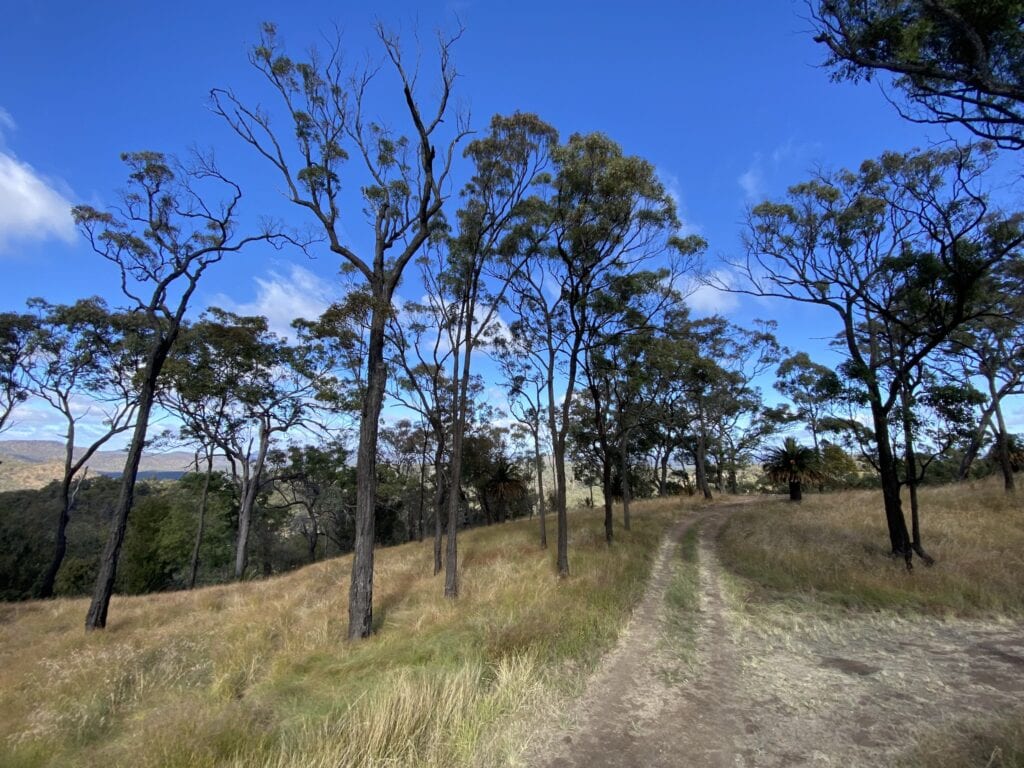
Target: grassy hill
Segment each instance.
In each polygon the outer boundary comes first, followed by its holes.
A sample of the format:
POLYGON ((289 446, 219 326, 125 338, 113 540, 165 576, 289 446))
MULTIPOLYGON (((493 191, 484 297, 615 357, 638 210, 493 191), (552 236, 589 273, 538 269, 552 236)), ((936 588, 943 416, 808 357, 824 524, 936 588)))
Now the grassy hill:
POLYGON ((433 577, 430 541, 378 551, 375 584, 375 637, 357 644, 344 643, 350 557, 326 561, 280 577, 257 582, 133 598, 115 598, 107 631, 84 633, 85 599, 0 605, 0 766, 19 766, 286 766, 507 764, 525 746, 533 718, 556 715, 559 700, 579 685, 590 668, 614 641, 644 583, 665 527, 681 509, 682 501, 639 504, 632 532, 621 531, 610 550, 604 543, 600 510, 571 514, 570 579, 560 582, 554 577, 553 552, 538 548, 536 519, 504 524, 460 533, 461 595, 455 603, 442 598, 442 577, 433 577))

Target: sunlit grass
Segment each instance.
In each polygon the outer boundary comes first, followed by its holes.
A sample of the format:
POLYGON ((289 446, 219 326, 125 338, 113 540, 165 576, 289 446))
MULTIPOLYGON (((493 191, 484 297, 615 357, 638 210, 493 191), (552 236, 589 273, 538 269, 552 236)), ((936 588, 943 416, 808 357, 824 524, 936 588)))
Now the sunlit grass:
POLYGON ((898 764, 902 768, 946 768, 953 765, 962 768, 1024 768, 1024 709, 1006 717, 989 719, 973 719, 932 729, 919 738, 898 764))
POLYGON ((889 557, 888 537, 880 492, 865 491, 806 496, 800 505, 782 501, 756 505, 735 513, 719 537, 721 561, 735 575, 741 576, 753 597, 872 610, 883 609, 969 616, 1024 615, 1024 509, 1021 498, 1006 497, 998 483, 926 488, 921 491, 923 546, 938 562, 929 569, 918 560, 914 572, 907 574, 902 560, 889 557))
POLYGON ((527 723, 549 711, 558 698, 575 689, 598 658, 612 644, 645 583, 665 527, 681 508, 680 500, 639 504, 631 533, 617 529, 614 547, 605 546, 599 511, 571 514, 571 578, 560 583, 554 576, 553 553, 537 546, 536 521, 523 521, 460 533, 461 597, 454 602, 443 599, 441 579, 433 577, 430 542, 378 551, 375 584, 375 636, 357 644, 344 643, 350 557, 335 559, 265 581, 168 594, 114 599, 108 630, 86 634, 82 628, 87 602, 78 598, 0 606, 0 766, 294 766, 403 765, 440 766, 510 763, 525 746, 527 723))

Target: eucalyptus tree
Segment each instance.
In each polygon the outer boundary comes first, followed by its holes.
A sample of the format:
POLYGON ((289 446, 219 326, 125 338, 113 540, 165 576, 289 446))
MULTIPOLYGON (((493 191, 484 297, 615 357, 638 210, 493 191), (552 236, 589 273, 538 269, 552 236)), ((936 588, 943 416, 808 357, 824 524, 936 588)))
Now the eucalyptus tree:
MULTIPOLYGON (((454 321, 446 327, 451 349, 453 425, 449 483, 454 491, 461 487, 463 443, 470 400, 469 386, 472 379, 472 360, 474 349, 496 334, 498 314, 510 285, 534 254, 529 246, 529 226, 522 222, 537 206, 528 196, 535 182, 541 181, 558 134, 534 114, 517 113, 507 117, 498 115, 492 118, 488 135, 469 143, 464 154, 473 163, 473 174, 462 193, 464 202, 457 213, 457 230, 446 242, 448 253, 442 284, 456 309, 454 321)), ((445 597, 453 598, 458 596, 457 540, 459 504, 458 493, 451 493, 448 500, 448 520, 445 559, 445 597)))
MULTIPOLYGON (((453 410, 452 401, 454 386, 447 373, 453 351, 443 330, 453 321, 455 309, 443 299, 443 294, 436 282, 439 269, 432 268, 424 255, 420 260, 427 289, 425 303, 409 302, 404 304, 400 315, 389 320, 389 337, 393 351, 392 362, 397 374, 391 378, 391 395, 397 402, 417 414, 429 428, 433 447, 432 463, 434 487, 432 508, 433 516, 434 575, 439 574, 443 566, 443 536, 446 492, 448 486, 446 456, 450 454, 450 440, 453 410)), ((442 252, 434 250, 435 257, 442 252)))
POLYGON ((979 179, 992 162, 991 148, 981 147, 885 154, 877 161, 866 161, 857 172, 818 173, 809 181, 792 187, 785 202, 765 202, 752 209, 747 229, 747 258, 733 265, 748 279, 741 292, 787 299, 829 308, 838 317, 850 375, 863 387, 871 417, 892 553, 905 557, 909 569, 913 552, 900 497, 900 481, 889 426, 910 372, 949 339, 950 335, 966 322, 989 311, 981 287, 986 273, 1014 254, 1024 240, 1020 215, 1006 216, 993 209, 979 187, 979 179), (897 361, 882 354, 880 339, 883 332, 907 345, 897 361))
POLYGON ((546 519, 547 504, 544 481, 544 456, 548 438, 546 430, 544 390, 547 381, 530 359, 533 351, 528 342, 518 333, 501 339, 497 346, 497 359, 503 374, 508 395, 510 414, 515 421, 530 437, 532 441, 539 524, 539 541, 542 548, 548 547, 546 519))
POLYGON ((35 328, 35 318, 30 314, 3 311, 0 315, 0 434, 11 426, 9 419, 12 412, 17 405, 27 399, 29 394, 26 379, 26 369, 31 359, 31 346, 30 341, 35 328))
POLYGON ((78 490, 87 473, 87 464, 96 452, 111 439, 133 427, 139 401, 134 379, 139 361, 140 339, 129 315, 111 312, 103 300, 94 297, 80 300, 72 305, 52 305, 40 299, 32 299, 28 305, 37 313, 33 323, 36 328, 27 347, 31 353, 24 372, 27 390, 59 412, 65 425, 63 466, 58 497, 59 505, 53 555, 37 589, 37 597, 48 598, 53 595, 55 581, 67 551, 67 529, 78 490))
POLYGON ((820 457, 821 451, 820 443, 823 419, 831 414, 831 407, 838 399, 841 393, 842 385, 836 373, 833 369, 813 361, 806 352, 797 352, 781 361, 776 371, 775 389, 794 402, 796 416, 805 424, 811 435, 814 450, 820 457))
POLYGON ((547 381, 548 416, 554 457, 558 530, 557 566, 560 577, 569 576, 566 506, 566 447, 576 389, 580 382, 586 349, 593 345, 597 334, 595 301, 611 284, 648 269, 657 258, 671 264, 695 256, 704 248, 702 239, 678 237, 679 224, 673 203, 650 163, 638 157, 625 155, 620 147, 605 135, 575 134, 552 152, 553 172, 531 216, 531 242, 537 243, 538 257, 527 276, 516 282, 516 304, 520 313, 513 329, 526 330, 531 335, 532 356, 547 381), (555 397, 555 377, 566 387, 560 402, 555 397))
POLYGON ((251 234, 239 234, 237 218, 242 191, 221 173, 210 158, 197 157, 191 167, 173 162, 158 152, 141 152, 122 155, 129 169, 129 184, 115 212, 104 212, 85 204, 73 208, 74 219, 95 252, 113 264, 118 271, 121 289, 146 331, 145 360, 137 376, 138 411, 122 477, 122 486, 86 620, 86 629, 105 628, 121 548, 134 496, 135 484, 161 370, 177 337, 191 299, 205 271, 224 257, 257 242, 278 242, 282 235, 267 226, 251 234))
POLYGON ((980 417, 967 442, 958 473, 959 480, 965 480, 989 430, 995 434, 996 452, 1007 492, 1013 492, 1015 485, 1010 457, 1008 432, 1002 404, 1008 396, 1024 394, 1024 259, 1015 259, 993 274, 987 287, 996 301, 992 314, 969 322, 951 338, 949 352, 960 367, 965 377, 980 377, 984 379, 988 397, 982 408, 980 417))
POLYGON ((313 50, 304 61, 286 55, 274 25, 265 23, 259 43, 250 51, 250 62, 266 80, 285 116, 285 126, 275 127, 270 113, 259 106, 249 106, 231 90, 215 89, 211 92, 214 112, 222 117, 234 132, 268 162, 284 185, 287 199, 308 213, 330 250, 362 279, 368 299, 369 324, 356 463, 357 486, 355 547, 350 588, 348 638, 353 641, 371 634, 378 426, 387 380, 385 354, 387 318, 392 314, 392 298, 406 268, 440 223, 455 147, 466 132, 463 118, 456 118, 453 134, 438 149, 437 140, 450 124, 449 102, 456 75, 450 52, 462 31, 449 38, 439 37, 436 95, 428 108, 421 99, 420 67, 409 70, 399 40, 378 24, 376 31, 388 63, 398 79, 411 137, 375 121, 367 97, 378 69, 368 67, 351 75, 344 70, 340 40, 335 40, 325 55, 313 50), (373 241, 367 252, 362 254, 342 233, 352 203, 343 195, 344 168, 351 154, 363 165, 363 181, 352 184, 362 189, 362 205, 373 241))
POLYGON ((811 6, 817 34, 815 40, 830 49, 826 63, 836 80, 869 80, 877 71, 894 75, 894 85, 905 97, 909 106, 897 105, 901 116, 917 122, 962 125, 977 136, 1015 150, 1024 148, 1024 28, 1021 22, 1024 6, 1017 0, 819 0, 811 6))
POLYGON ((212 307, 189 331, 175 380, 177 410, 185 416, 187 426, 217 446, 229 462, 239 493, 239 511, 234 576, 243 579, 248 561, 248 544, 257 498, 269 481, 263 474, 273 439, 295 429, 312 427, 318 396, 333 396, 335 388, 331 372, 336 363, 332 351, 303 334, 293 346, 269 331, 265 317, 246 317, 212 307))

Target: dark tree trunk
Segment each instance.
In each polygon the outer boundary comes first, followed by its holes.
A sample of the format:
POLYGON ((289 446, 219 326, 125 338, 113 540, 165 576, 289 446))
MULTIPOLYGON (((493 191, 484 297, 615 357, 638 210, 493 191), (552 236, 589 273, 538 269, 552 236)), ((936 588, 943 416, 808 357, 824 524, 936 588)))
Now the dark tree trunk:
POLYGON ((789 481, 789 500, 798 502, 802 500, 802 486, 801 481, 798 479, 789 481))
POLYGON ((908 570, 912 569, 912 548, 900 497, 900 481, 892 450, 887 418, 877 391, 870 392, 870 402, 878 452, 879 470, 887 524, 893 556, 901 556, 905 558, 908 570))
POLYGON ((659 493, 659 497, 663 497, 667 495, 667 483, 668 465, 671 451, 667 450, 662 455, 660 461, 659 493))
POLYGON ((439 438, 438 446, 435 453, 434 462, 435 485, 434 502, 434 520, 435 524, 434 537, 434 567, 433 572, 436 576, 441 571, 443 566, 442 555, 444 503, 445 497, 445 484, 443 470, 443 440, 439 438))
POLYGON ((349 598, 349 622, 347 636, 350 641, 368 637, 372 630, 372 608, 376 496, 377 492, 377 450, 379 423, 387 374, 384 360, 385 328, 390 302, 386 291, 375 290, 367 352, 367 385, 362 407, 356 470, 356 494, 354 550, 349 598))
POLYGON ((935 561, 924 549, 921 541, 918 490, 919 477, 916 457, 911 404, 905 388, 901 392, 902 417, 904 433, 906 473, 906 481, 908 486, 911 505, 911 547, 927 566, 933 565, 935 561))
POLYGON ((604 500, 604 523, 606 544, 611 545, 613 540, 613 500, 612 477, 612 468, 611 459, 607 450, 602 450, 602 488, 604 500))
POLYGON ((629 474, 628 447, 628 431, 624 430, 620 440, 621 472, 623 512, 623 528, 628 531, 631 525, 630 511, 631 493, 629 474))
POLYGON ((60 510, 55 540, 54 553, 50 563, 43 577, 37 592, 37 597, 41 599, 47 599, 53 596, 56 577, 66 555, 67 547, 67 537, 66 533, 77 487, 81 484, 73 485, 73 479, 66 474, 61 484, 59 499, 60 505, 60 510))
POLYGON ((207 468, 201 495, 198 513, 198 522, 195 540, 190 561, 188 588, 192 589, 195 587, 200 560, 200 550, 204 531, 209 489, 213 468, 213 453, 207 453, 207 468))
POLYGON ((563 435, 559 435, 554 442, 555 465, 556 471, 556 505, 557 527, 557 568, 559 577, 564 578, 569 577, 569 567, 567 549, 567 516, 566 512, 567 504, 565 460, 565 439, 563 435))
POLYGON ((129 446, 118 500, 111 523, 109 534, 100 562, 100 567, 86 619, 85 626, 87 630, 101 629, 106 626, 107 616, 115 582, 120 551, 127 528, 128 518, 133 505, 138 470, 145 443, 149 417, 156 394, 156 382, 177 333, 176 325, 155 347, 148 360, 144 373, 140 395, 136 426, 129 446))

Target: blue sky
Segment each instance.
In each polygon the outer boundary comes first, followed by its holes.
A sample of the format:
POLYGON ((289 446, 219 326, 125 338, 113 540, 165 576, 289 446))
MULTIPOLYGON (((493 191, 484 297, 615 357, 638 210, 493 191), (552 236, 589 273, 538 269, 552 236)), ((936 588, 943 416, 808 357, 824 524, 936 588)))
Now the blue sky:
MULTIPOLYGON (((296 54, 338 26, 350 62, 381 58, 371 27, 376 19, 402 34, 412 51, 417 29, 424 46, 423 67, 431 65, 431 34, 462 22, 466 32, 455 48, 457 103, 471 111, 473 127, 482 131, 494 112, 534 111, 562 134, 599 130, 653 163, 678 201, 685 224, 708 240, 710 257, 738 254, 744 207, 801 180, 813 166, 853 166, 886 150, 923 146, 944 136, 901 120, 876 85, 834 84, 820 65, 824 51, 812 41, 805 2, 730 0, 716 3, 474 2, 337 2, 155 3, 114 1, 90 4, 55 0, 43 3, 9 2, 0 34, 0 215, 0 307, 19 310, 30 295, 61 302, 96 293, 117 302, 116 274, 74 233, 65 210, 70 203, 110 204, 124 179, 118 153, 142 148, 182 153, 191 145, 214 149, 224 172, 242 184, 251 215, 270 211, 295 220, 296 212, 281 204, 277 179, 207 108, 210 87, 231 87, 248 98, 271 99, 245 58, 263 20, 275 21, 286 43, 296 54)), ((337 260, 326 252, 313 260, 293 254, 254 250, 217 266, 198 291, 196 309, 212 304, 269 316, 279 327, 294 315, 314 313, 337 292, 337 260)), ((701 291, 693 299, 697 312, 722 311, 741 325, 756 317, 777 319, 783 344, 816 353, 836 328, 832 318, 816 309, 701 291)), ((382 77, 371 99, 381 120, 401 124, 401 94, 382 77)), ((346 229, 357 247, 363 243, 358 214, 346 229)), ((7 437, 24 437, 34 429, 31 418, 7 437)), ((1014 422, 1024 422, 1018 403, 1014 422)))

